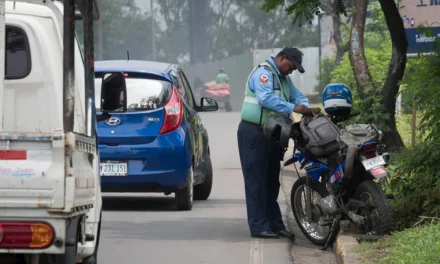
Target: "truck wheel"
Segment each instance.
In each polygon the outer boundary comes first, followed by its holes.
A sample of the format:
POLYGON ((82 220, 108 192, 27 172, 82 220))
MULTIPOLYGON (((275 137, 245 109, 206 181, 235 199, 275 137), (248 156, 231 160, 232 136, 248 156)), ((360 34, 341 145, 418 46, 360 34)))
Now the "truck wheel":
POLYGON ((79 228, 81 217, 76 217, 71 220, 70 226, 67 227, 66 232, 66 240, 65 253, 62 255, 55 255, 56 262, 55 260, 55 262, 50 261, 49 263, 63 264, 76 264, 76 259, 77 253, 78 243, 80 236, 80 228, 79 228))
POLYGON ((211 159, 209 154, 206 154, 206 163, 205 174, 205 178, 204 182, 194 187, 194 199, 197 200, 207 200, 209 197, 212 189, 213 179, 213 172, 211 159))
POLYGON ((193 205, 194 185, 194 175, 192 166, 188 169, 187 183, 186 187, 182 189, 175 192, 175 196, 176 206, 177 210, 191 210, 193 205))
POLYGON ((95 247, 94 254, 88 257, 83 260, 82 264, 96 264, 97 262, 98 253, 100 238, 101 227, 102 219, 102 210, 101 208, 100 216, 100 220, 98 225, 97 238, 95 247))

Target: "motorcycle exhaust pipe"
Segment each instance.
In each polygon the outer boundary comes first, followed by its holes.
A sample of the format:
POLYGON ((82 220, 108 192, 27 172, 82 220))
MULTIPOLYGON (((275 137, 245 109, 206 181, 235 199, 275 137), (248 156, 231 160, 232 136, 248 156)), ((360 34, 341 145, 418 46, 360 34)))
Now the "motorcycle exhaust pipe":
POLYGON ((387 165, 390 164, 392 159, 390 154, 388 153, 383 153, 382 156, 384 160, 387 165))

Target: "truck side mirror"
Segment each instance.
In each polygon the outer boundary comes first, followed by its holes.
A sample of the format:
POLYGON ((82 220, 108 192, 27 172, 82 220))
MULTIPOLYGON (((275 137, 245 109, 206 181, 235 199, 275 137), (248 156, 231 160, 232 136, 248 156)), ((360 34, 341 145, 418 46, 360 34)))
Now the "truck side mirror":
POLYGON ((127 95, 125 78, 122 72, 114 72, 112 73, 105 73, 102 75, 101 96, 101 110, 103 113, 114 112, 127 112, 127 95))

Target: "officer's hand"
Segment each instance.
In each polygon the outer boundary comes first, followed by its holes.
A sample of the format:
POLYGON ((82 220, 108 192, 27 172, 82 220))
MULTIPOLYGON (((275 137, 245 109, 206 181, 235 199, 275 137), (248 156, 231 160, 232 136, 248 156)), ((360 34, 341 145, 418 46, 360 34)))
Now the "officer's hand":
POLYGON ((293 124, 295 121, 294 113, 296 112, 292 112, 289 116, 292 121, 293 124))
POLYGON ((302 105, 295 105, 294 110, 294 112, 301 114, 306 114, 310 113, 310 109, 306 106, 302 105))
POLYGON ((310 109, 313 115, 315 115, 321 112, 321 109, 319 108, 312 108, 310 109))

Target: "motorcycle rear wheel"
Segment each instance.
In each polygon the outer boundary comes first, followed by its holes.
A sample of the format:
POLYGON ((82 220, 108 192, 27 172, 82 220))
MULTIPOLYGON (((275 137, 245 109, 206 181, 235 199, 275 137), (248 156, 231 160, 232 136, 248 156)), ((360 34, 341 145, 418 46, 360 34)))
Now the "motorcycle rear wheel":
POLYGON ((305 202, 305 193, 306 181, 305 177, 300 177, 294 184, 291 191, 291 203, 292 211, 294 215, 296 221, 299 227, 305 236, 315 245, 320 246, 324 246, 330 235, 332 236, 329 242, 330 246, 336 239, 337 234, 339 233, 340 227, 339 223, 337 223, 335 233, 334 231, 332 235, 330 232, 330 227, 321 227, 323 230, 322 234, 318 229, 319 223, 315 223, 320 214, 319 210, 313 201, 314 195, 320 196, 319 198, 321 199, 329 195, 329 194, 325 186, 317 183, 311 182, 312 198, 312 206, 313 222, 309 222, 307 219, 306 207, 305 202))
POLYGON ((356 189, 355 195, 356 199, 366 202, 372 203, 371 204, 376 207, 367 215, 363 211, 362 215, 370 217, 370 222, 367 227, 366 225, 363 231, 366 233, 370 233, 376 235, 384 235, 388 234, 395 229, 395 224, 390 205, 388 199, 384 193, 380 185, 370 180, 366 181, 363 181, 356 189))

